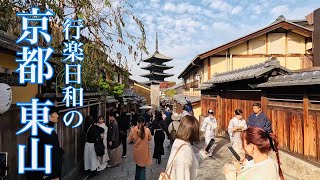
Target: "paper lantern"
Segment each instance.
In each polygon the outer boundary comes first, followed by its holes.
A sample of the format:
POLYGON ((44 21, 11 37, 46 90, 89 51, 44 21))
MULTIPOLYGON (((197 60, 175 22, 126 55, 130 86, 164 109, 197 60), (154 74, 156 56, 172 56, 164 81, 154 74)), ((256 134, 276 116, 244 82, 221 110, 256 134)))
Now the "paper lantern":
POLYGON ((9 110, 10 106, 11 106, 12 98, 12 91, 10 86, 6 84, 2 83, 0 83, 0 114, 2 114, 9 110))

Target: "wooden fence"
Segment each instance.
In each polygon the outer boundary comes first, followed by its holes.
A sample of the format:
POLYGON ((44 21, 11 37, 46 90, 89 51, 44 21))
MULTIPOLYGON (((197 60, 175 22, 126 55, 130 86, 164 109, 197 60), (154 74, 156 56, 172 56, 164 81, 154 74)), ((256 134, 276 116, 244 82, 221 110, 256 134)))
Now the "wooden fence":
POLYGON ((235 109, 239 108, 244 112, 243 117, 247 120, 252 111, 252 105, 256 102, 260 102, 262 106, 262 110, 266 113, 272 124, 272 130, 277 136, 279 141, 279 145, 281 149, 302 158, 316 163, 320 163, 320 96, 303 94, 289 95, 283 95, 279 94, 276 96, 272 94, 268 94, 265 92, 237 92, 225 91, 220 93, 217 95, 202 95, 201 103, 202 107, 202 116, 207 116, 207 110, 212 109, 216 112, 215 116, 216 116, 218 123, 217 135, 228 137, 227 130, 229 121, 233 118, 235 109))

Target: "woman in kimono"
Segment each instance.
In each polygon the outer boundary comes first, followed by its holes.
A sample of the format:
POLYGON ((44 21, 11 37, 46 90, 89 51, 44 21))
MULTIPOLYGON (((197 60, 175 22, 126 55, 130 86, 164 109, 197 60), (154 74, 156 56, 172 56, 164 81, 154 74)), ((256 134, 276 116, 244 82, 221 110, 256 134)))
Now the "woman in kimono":
POLYGON ((231 143, 233 148, 239 153, 244 153, 244 151, 242 147, 242 141, 240 136, 242 131, 247 128, 246 121, 243 119, 242 114, 243 114, 242 110, 238 109, 236 109, 235 112, 235 116, 234 118, 230 120, 228 127, 228 131, 230 138, 231 143))
POLYGON ((105 154, 103 156, 99 157, 98 156, 100 163, 100 164, 97 170, 97 171, 101 171, 103 170, 107 167, 109 159, 107 144, 107 138, 108 128, 105 123, 105 119, 101 116, 98 118, 98 122, 97 125, 102 128, 104 129, 104 133, 100 135, 103 139, 103 143, 105 147, 105 154))

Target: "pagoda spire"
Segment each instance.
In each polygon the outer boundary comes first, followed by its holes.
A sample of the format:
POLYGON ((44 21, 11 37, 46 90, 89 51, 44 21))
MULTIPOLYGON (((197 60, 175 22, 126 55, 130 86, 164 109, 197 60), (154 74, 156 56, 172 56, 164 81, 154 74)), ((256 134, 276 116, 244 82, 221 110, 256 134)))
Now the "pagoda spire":
POLYGON ((158 35, 156 31, 156 53, 160 52, 158 50, 158 35))

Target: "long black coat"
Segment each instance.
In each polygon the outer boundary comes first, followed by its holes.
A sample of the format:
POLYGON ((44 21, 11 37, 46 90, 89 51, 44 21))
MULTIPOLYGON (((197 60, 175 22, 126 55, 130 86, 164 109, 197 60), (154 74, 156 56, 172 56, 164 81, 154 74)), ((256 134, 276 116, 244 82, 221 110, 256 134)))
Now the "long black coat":
POLYGON ((119 138, 119 129, 118 124, 116 120, 113 121, 109 123, 107 137, 108 149, 114 149, 118 147, 119 147, 120 143, 119 138), (112 146, 109 145, 109 142, 112 141, 112 146))
MULTIPOLYGON (((51 157, 52 163, 52 173, 49 175, 45 175, 49 177, 49 179, 61 178, 61 174, 63 157, 64 151, 60 146, 58 136, 56 132, 52 131, 51 135, 47 134, 40 129, 38 131, 38 136, 30 136, 28 140, 28 148, 27 165, 29 166, 31 165, 30 160, 31 162, 31 138, 39 138, 38 147, 38 166, 43 168, 44 164, 45 155, 44 150, 44 145, 49 145, 53 146, 52 149, 52 159, 51 157)), ((44 174, 43 170, 42 172, 28 172, 27 175, 27 179, 33 180, 37 180, 42 178, 44 174)), ((48 126, 50 127, 54 127, 54 123, 50 122, 49 122, 48 126)))
POLYGON ((169 135, 168 131, 168 127, 165 121, 161 120, 157 121, 158 120, 154 120, 151 124, 151 133, 154 134, 154 140, 155 144, 153 158, 159 159, 162 156, 160 155, 164 155, 164 149, 163 145, 165 138, 165 134, 169 135))

